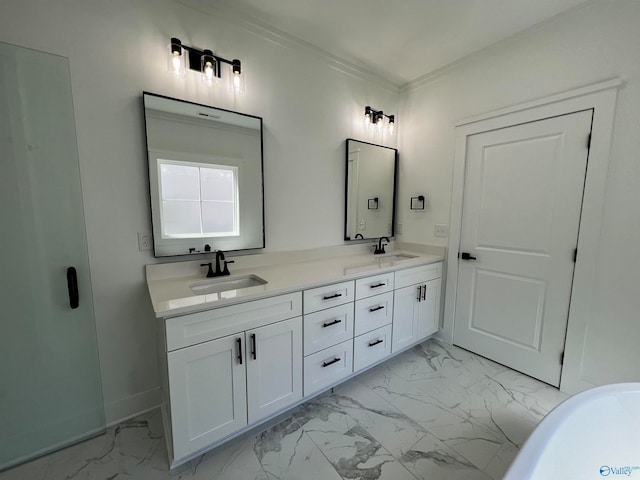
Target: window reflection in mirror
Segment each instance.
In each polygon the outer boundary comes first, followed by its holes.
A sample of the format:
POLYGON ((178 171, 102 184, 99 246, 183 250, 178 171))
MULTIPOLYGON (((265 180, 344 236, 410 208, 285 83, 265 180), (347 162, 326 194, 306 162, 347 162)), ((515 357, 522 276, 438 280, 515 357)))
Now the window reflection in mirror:
POLYGON ((394 233, 395 199, 395 181, 397 161, 397 150, 391 148, 350 139, 346 141, 346 167, 345 240, 353 240, 377 238, 384 236, 392 237, 394 233))
POLYGON ((264 248, 262 132, 261 118, 151 94, 143 93, 144 100, 155 255, 162 256, 203 253, 207 244, 213 250, 235 250, 264 248))

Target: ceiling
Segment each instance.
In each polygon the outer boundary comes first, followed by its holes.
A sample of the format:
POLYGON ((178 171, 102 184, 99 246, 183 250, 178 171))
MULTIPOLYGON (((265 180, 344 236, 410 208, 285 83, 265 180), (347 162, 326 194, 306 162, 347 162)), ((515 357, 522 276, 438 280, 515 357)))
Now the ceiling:
POLYGON ((298 38, 357 66, 365 68, 400 86, 424 76, 457 60, 590 0, 202 0, 202 2, 232 10, 272 28, 298 38))

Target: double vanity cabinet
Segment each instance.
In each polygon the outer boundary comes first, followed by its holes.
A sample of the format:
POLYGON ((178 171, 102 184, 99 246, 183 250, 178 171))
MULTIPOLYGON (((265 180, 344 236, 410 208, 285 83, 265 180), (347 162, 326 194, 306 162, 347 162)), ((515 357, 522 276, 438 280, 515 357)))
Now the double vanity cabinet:
POLYGON ((404 268, 400 265, 382 273, 266 297, 202 311, 174 316, 163 316, 158 338, 162 377, 163 411, 169 454, 172 467, 258 424, 427 338, 438 330, 442 262, 404 268))

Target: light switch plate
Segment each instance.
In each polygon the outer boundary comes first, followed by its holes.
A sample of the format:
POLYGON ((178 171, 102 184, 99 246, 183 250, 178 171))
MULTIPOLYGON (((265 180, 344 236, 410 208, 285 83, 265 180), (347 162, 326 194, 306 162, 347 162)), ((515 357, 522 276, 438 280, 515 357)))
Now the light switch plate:
POLYGON ((444 237, 444 238, 448 237, 449 229, 449 228, 448 224, 436 224, 434 233, 435 237, 444 237))

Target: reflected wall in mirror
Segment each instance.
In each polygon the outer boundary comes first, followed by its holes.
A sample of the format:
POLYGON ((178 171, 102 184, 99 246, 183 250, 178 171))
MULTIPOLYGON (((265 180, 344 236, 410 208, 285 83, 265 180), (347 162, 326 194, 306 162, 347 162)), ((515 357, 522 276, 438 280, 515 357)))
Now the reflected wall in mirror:
POLYGON ((395 182, 397 163, 397 150, 391 148, 350 139, 346 141, 346 199, 345 240, 352 240, 376 238, 383 236, 393 236, 394 232, 395 198, 395 182))
POLYGON ((262 118, 160 96, 144 92, 143 97, 145 116, 155 257, 204 253, 215 250, 244 250, 264 247, 263 171, 262 140, 262 118))

